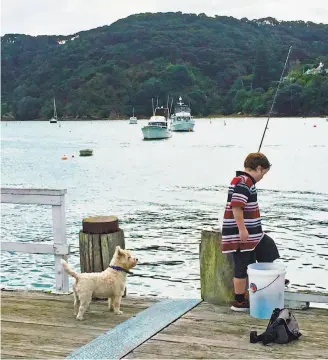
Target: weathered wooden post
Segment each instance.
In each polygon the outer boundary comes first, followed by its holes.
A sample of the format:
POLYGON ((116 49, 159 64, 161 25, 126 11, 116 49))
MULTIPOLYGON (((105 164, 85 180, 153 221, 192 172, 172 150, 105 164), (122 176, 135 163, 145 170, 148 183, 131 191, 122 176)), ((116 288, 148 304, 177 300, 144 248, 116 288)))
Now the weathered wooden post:
POLYGON ((202 299, 213 304, 226 304, 233 300, 233 266, 231 254, 221 254, 221 232, 217 230, 203 230, 201 234, 200 253, 200 269, 201 295, 202 299))
MULTIPOLYGON (((211 230, 203 230, 201 234, 200 253, 200 270, 201 292, 201 298, 209 303, 220 305, 230 303, 233 299, 233 262, 231 254, 221 254, 221 232, 218 230, 211 230)), ((287 290, 285 293, 285 307, 293 309, 308 309, 310 302, 319 303, 328 303, 328 293, 309 291, 297 291, 287 290)))
POLYGON ((115 251, 117 245, 124 249, 125 247, 124 233, 122 229, 120 229, 117 217, 113 216, 98 216, 84 219, 82 223, 83 228, 80 232, 79 236, 80 258, 81 272, 100 272, 106 269, 109 265, 115 251))

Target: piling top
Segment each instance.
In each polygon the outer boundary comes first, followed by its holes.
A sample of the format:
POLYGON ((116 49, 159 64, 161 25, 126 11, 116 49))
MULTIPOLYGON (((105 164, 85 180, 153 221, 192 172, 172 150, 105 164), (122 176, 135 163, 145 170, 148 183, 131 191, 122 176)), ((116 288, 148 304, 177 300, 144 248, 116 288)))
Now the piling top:
POLYGON ((83 231, 84 233, 93 234, 104 234, 113 233, 119 231, 118 217, 114 216, 97 216, 95 217, 91 217, 83 219, 82 223, 83 231))

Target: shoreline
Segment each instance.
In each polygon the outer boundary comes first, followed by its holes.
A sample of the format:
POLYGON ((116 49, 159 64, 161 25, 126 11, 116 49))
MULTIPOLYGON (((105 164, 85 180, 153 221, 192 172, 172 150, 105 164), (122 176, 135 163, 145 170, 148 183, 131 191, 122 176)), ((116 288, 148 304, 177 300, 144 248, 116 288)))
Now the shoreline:
MULTIPOLYGON (((204 120, 238 118, 268 118, 268 115, 243 115, 237 114, 223 115, 220 114, 216 115, 211 115, 204 117, 193 117, 194 120, 204 120)), ((93 121, 129 121, 129 118, 123 119, 113 119, 105 118, 93 119, 91 118, 87 119, 83 118, 75 119, 68 118, 66 119, 59 119, 58 122, 70 122, 93 121)), ((328 118, 328 115, 320 115, 316 116, 314 115, 312 116, 271 116, 270 119, 275 118, 296 119, 294 118, 300 119, 321 118, 323 119, 328 118)), ((38 119, 28 120, 6 119, 1 119, 1 122, 49 122, 49 119, 38 119)), ((142 117, 137 120, 144 121, 150 120, 146 117, 142 117)))

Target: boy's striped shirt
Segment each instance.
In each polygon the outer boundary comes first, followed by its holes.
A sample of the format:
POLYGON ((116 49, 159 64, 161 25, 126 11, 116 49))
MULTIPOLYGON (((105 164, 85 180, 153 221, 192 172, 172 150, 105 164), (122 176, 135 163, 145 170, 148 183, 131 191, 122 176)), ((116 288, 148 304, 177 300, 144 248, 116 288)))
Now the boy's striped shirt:
POLYGON ((233 252, 238 250, 243 251, 252 251, 263 237, 263 233, 261 223, 260 213, 257 201, 257 193, 255 185, 255 179, 245 172, 237 171, 236 176, 232 180, 229 188, 222 229, 222 252, 225 253, 233 252), (232 206, 243 207, 244 221, 249 234, 249 239, 245 242, 240 242, 239 231, 238 227, 233 215, 232 206))

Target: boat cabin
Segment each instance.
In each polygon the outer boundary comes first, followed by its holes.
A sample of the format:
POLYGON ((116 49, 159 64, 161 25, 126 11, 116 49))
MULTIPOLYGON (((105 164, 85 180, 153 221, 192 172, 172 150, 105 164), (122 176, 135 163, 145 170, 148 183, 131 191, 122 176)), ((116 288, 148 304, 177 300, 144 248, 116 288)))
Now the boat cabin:
POLYGON ((153 116, 152 116, 149 121, 148 124, 150 126, 167 127, 167 121, 165 117, 164 116, 160 116, 157 115, 153 116))

